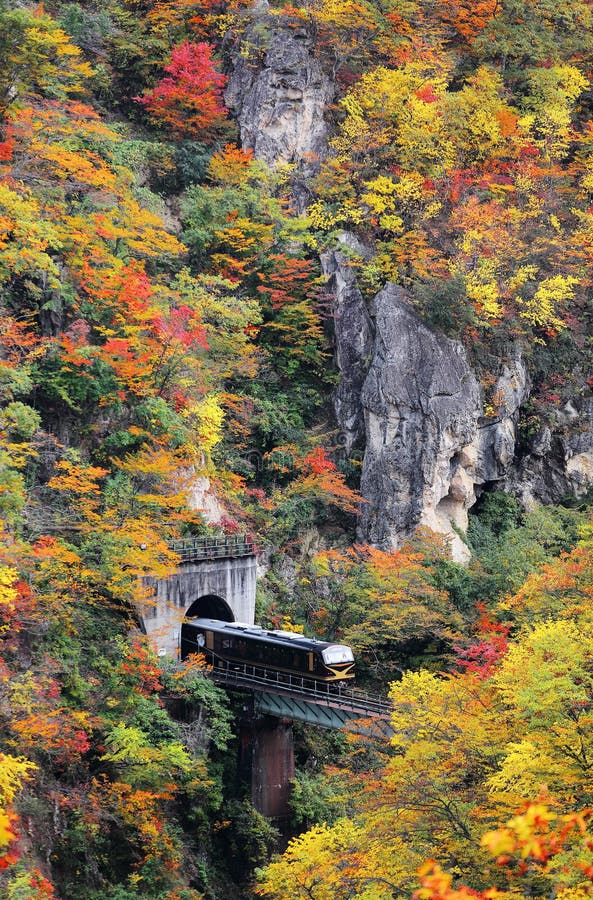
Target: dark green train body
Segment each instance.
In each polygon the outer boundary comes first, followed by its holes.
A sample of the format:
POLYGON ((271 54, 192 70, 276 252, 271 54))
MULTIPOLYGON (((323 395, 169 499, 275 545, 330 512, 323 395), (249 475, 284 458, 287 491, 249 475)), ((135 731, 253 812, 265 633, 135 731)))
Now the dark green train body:
POLYGON ((344 645, 307 638, 297 633, 275 630, 266 631, 262 627, 204 618, 198 618, 185 621, 181 629, 181 660, 185 659, 191 653, 204 653, 209 663, 239 668, 245 664, 267 670, 294 676, 301 676, 324 682, 339 682, 354 679, 354 659, 351 649, 344 645))

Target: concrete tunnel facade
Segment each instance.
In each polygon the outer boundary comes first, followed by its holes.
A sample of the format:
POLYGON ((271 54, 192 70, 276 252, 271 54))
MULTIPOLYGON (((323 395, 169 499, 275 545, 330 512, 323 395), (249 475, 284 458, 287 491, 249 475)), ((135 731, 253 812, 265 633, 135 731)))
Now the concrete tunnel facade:
POLYGON ((143 583, 149 595, 141 611, 141 621, 159 656, 170 655, 177 659, 178 653, 181 622, 185 616, 200 616, 254 624, 257 564, 255 556, 242 556, 236 558, 214 559, 182 564, 175 574, 165 579, 144 578, 143 583))

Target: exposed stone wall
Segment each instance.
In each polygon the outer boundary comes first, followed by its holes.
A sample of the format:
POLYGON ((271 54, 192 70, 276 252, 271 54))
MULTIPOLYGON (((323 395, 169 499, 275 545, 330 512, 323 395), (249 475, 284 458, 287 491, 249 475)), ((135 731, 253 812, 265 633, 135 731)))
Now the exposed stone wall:
MULTIPOLYGON (((253 23, 244 36, 241 52, 236 55, 225 95, 225 103, 235 113, 240 129, 242 146, 253 150, 256 157, 273 167, 283 163, 296 163, 304 181, 315 172, 326 151, 327 128, 325 115, 334 95, 334 84, 314 55, 314 40, 307 27, 284 24, 267 13, 267 4, 258 4, 253 23)), ((305 196, 296 197, 300 209, 306 204, 305 196)))
POLYGON ((366 424, 366 445, 361 484, 362 494, 367 502, 362 506, 361 533, 363 539, 380 546, 397 546, 400 538, 421 524, 452 534, 457 557, 465 556, 462 543, 452 531, 452 524, 463 527, 472 489, 465 466, 474 463, 470 456, 462 457, 461 451, 475 440, 480 406, 480 391, 461 343, 445 338, 439 338, 422 323, 410 306, 402 289, 390 283, 376 296, 373 306, 376 334, 373 358, 362 389, 361 400, 366 424))
POLYGON ((364 251, 351 235, 343 234, 340 240, 344 249, 325 254, 322 258, 322 269, 328 280, 327 288, 334 298, 332 306, 335 343, 335 360, 340 376, 340 381, 334 393, 334 405, 346 452, 350 454, 355 445, 364 443, 364 417, 361 402, 362 389, 373 353, 375 338, 374 324, 357 283, 354 270, 349 263, 348 250, 352 250, 361 255, 364 251))
POLYGON ((428 327, 415 311, 402 288, 388 283, 367 308, 344 256, 338 253, 328 255, 325 268, 334 297, 338 367, 342 376, 335 397, 336 415, 349 447, 358 439, 364 421, 364 457, 360 490, 364 498, 358 538, 383 547, 395 547, 421 525, 449 537, 454 558, 466 562, 470 553, 460 534, 467 530, 468 512, 485 486, 511 491, 528 507, 537 502, 556 503, 569 496, 582 496, 593 483, 593 400, 580 398, 557 409, 550 427, 533 436, 529 446, 519 448, 517 430, 522 406, 529 398, 531 386, 526 366, 517 347, 509 345, 506 358, 495 359, 496 380, 486 398, 463 345, 428 327))
POLYGON ((524 506, 528 508, 537 502, 554 503, 572 496, 578 498, 583 496, 593 485, 593 397, 577 397, 558 407, 552 418, 551 424, 532 436, 527 453, 515 461, 507 480, 507 487, 520 498, 524 506))

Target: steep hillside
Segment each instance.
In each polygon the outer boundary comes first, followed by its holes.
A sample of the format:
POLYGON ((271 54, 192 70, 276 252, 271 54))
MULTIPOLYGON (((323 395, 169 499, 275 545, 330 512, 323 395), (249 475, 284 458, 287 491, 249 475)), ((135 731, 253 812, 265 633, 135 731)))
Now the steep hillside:
POLYGON ((590 293, 593 244, 593 9, 589 0, 491 0, 437 4, 421 0, 261 0, 54 0, 43 7, 21 0, 0 0, 0 614, 0 889, 9 900, 108 900, 246 897, 310 898, 464 897, 496 887, 511 894, 583 898, 592 892, 589 838, 590 552, 589 500, 593 477, 593 384, 590 293), (166 578, 178 563, 171 540, 218 531, 252 533, 262 552, 258 619, 352 644, 362 685, 393 696, 396 737, 391 745, 300 732, 291 830, 307 832, 266 869, 279 835, 252 807, 236 772, 237 705, 207 679, 200 656, 181 667, 158 660, 139 628, 138 607, 148 599, 144 577, 166 578), (525 817, 503 823, 527 802, 525 817))
POLYGON ((367 502, 358 537, 387 546, 396 545, 420 524, 452 536, 457 557, 469 556, 453 529, 467 529, 467 511, 484 490, 501 489, 515 492, 527 506, 586 494, 591 481, 591 435, 588 282, 589 227, 590 7, 576 2, 559 11, 553 4, 532 3, 521 16, 513 5, 451 6, 442 12, 427 4, 316 4, 259 11, 243 37, 229 92, 239 116, 242 140, 270 165, 293 164, 294 191, 328 260, 340 382, 335 395, 337 418, 349 449, 356 441, 363 450, 362 492, 367 502), (389 279, 401 287, 396 297, 377 292, 389 279))

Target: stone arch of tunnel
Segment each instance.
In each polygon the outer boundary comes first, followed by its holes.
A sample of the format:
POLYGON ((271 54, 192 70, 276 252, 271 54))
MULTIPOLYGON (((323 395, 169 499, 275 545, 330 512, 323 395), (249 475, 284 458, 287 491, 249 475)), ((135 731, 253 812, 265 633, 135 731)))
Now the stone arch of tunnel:
POLYGON ((210 618, 230 622, 235 621, 235 617, 229 604, 221 597, 215 594, 207 594, 200 597, 193 602, 185 612, 186 618, 210 618))

